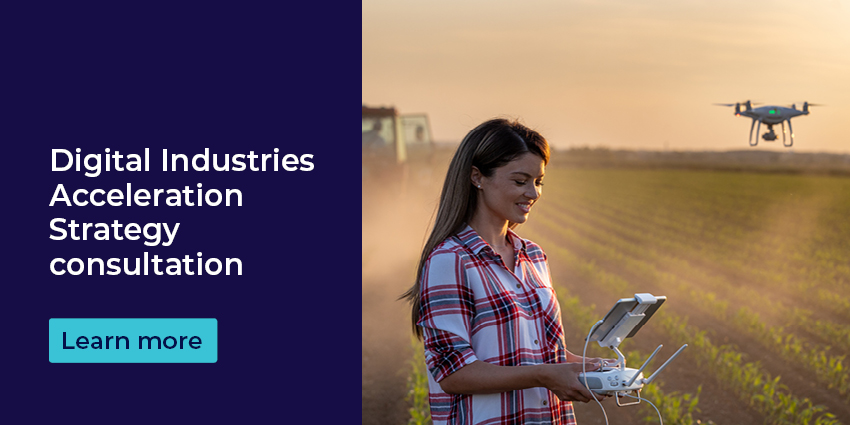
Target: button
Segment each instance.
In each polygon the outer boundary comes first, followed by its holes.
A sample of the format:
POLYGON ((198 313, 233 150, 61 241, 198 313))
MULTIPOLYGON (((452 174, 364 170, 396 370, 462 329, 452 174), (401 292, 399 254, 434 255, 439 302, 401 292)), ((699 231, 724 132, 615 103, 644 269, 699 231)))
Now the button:
POLYGON ((516 288, 519 289, 521 288, 521 284, 517 284, 516 288))
POLYGON ((200 319, 174 319, 152 318, 142 319, 106 318, 66 319, 50 318, 49 323, 49 362, 54 363, 217 363, 217 319, 210 318, 200 319))
POLYGON ((544 406, 548 405, 548 403, 545 399, 542 403, 544 406))
POLYGON ((535 339, 534 342, 535 345, 539 344, 538 340, 535 339))

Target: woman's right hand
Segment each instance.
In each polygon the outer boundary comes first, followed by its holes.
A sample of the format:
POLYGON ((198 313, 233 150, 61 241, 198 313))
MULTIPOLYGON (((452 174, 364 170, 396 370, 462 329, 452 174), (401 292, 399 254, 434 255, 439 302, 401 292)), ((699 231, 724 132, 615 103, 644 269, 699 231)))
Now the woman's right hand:
MULTIPOLYGON (((561 363, 559 364, 546 364, 542 378, 543 386, 550 390, 562 401, 574 401, 586 403, 594 399, 594 395, 579 381, 579 375, 583 370, 583 363, 561 363)), ((585 368, 587 372, 597 370, 599 363, 586 363, 585 368)), ((601 400, 603 396, 596 394, 596 399, 601 400)))

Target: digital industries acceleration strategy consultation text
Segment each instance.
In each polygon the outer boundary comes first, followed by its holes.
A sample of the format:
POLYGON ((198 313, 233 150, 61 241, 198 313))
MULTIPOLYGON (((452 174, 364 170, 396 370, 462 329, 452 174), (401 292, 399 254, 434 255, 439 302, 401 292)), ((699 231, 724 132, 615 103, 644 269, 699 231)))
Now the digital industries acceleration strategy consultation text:
MULTIPOLYGON (((241 190, 233 188, 206 188, 199 181, 194 187, 186 185, 181 188, 140 188, 128 182, 120 188, 68 188, 62 183, 57 183, 48 206, 92 207, 243 207, 243 195, 241 190)), ((189 276, 242 274, 242 260, 238 258, 205 258, 201 252, 175 257, 162 258, 157 254, 151 255, 146 251, 135 258, 52 258, 49 266, 53 275, 146 275, 189 276)), ((309 172, 315 169, 312 154, 281 154, 276 147, 272 153, 211 153, 209 148, 191 156, 162 149, 161 171, 232 172, 309 172)), ((103 241, 143 240, 144 245, 170 247, 174 241, 181 223, 153 222, 146 223, 124 222, 116 219, 111 222, 80 222, 57 216, 50 221, 50 240, 103 241)), ((97 178, 105 173, 124 172, 149 172, 151 163, 150 148, 145 148, 143 153, 123 154, 119 151, 106 148, 103 153, 84 153, 78 147, 74 152, 64 149, 52 149, 52 172, 83 172, 86 177, 97 178)))

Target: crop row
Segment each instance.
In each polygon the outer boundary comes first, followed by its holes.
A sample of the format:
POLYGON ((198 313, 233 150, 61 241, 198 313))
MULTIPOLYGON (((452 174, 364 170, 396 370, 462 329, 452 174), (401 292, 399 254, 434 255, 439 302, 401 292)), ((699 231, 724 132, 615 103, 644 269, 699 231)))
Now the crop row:
POLYGON ((777 352, 785 359, 792 362, 798 362, 814 372, 818 381, 827 384, 829 389, 836 388, 841 395, 847 395, 850 390, 850 376, 843 363, 845 356, 828 356, 825 350, 809 349, 796 337, 792 333, 787 333, 783 327, 768 327, 759 318, 758 314, 742 307, 737 313, 734 320, 735 326, 753 336, 765 346, 771 347, 772 351, 777 352))
POLYGON ((850 325, 835 323, 819 320, 812 319, 811 311, 795 308, 787 315, 786 326, 792 325, 807 330, 832 344, 842 351, 850 352, 850 325))

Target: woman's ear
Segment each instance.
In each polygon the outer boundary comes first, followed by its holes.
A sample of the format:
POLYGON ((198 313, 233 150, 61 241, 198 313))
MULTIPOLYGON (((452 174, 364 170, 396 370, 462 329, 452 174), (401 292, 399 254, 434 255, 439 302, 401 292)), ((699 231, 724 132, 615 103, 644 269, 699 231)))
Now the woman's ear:
POLYGON ((472 185, 478 188, 480 188, 482 181, 483 174, 480 171, 476 166, 472 166, 471 177, 470 176, 472 185))

